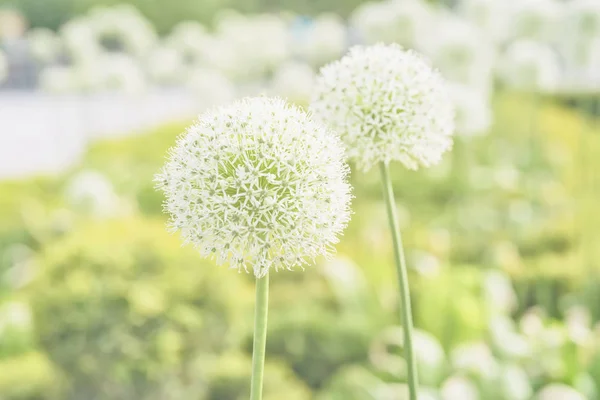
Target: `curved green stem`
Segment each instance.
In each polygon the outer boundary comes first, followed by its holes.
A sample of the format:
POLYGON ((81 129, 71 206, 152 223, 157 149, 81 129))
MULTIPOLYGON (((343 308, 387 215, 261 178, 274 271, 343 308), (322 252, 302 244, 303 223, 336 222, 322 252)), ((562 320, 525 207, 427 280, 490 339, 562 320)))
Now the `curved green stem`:
POLYGON ((269 288, 269 277, 268 273, 264 277, 256 279, 256 291, 255 310, 254 333, 252 367, 251 390, 251 400, 262 400, 262 394, 267 333, 268 306, 269 288))
POLYGON ((412 338, 413 326, 407 270, 401 236, 397 221, 395 200, 392 186, 389 175, 388 167, 385 163, 381 162, 380 167, 382 181, 387 210, 388 218, 393 240, 394 253, 400 290, 400 303, 402 321, 402 325, 404 336, 404 353, 407 365, 408 374, 409 400, 417 400, 418 382, 418 376, 412 338))

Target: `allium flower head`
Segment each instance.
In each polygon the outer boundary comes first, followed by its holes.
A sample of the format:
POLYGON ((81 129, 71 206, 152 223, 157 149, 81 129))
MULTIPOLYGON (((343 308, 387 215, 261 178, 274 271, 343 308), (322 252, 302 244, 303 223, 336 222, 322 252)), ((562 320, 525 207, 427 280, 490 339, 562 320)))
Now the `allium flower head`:
POLYGON ((162 171, 156 178, 159 187, 166 195, 165 209, 171 216, 171 225, 174 230, 180 230, 186 242, 192 243, 203 256, 215 257, 218 264, 229 263, 233 269, 252 269, 257 277, 264 276, 271 268, 278 269, 301 266, 322 253, 327 256, 349 219, 350 187, 346 180, 349 169, 343 161, 343 148, 339 138, 302 111, 280 100, 262 97, 244 99, 226 107, 217 108, 206 113, 179 139, 162 171))
POLYGON ((356 162, 359 169, 368 170, 379 162, 401 161, 408 169, 416 169, 420 166, 430 166, 440 161, 442 154, 451 147, 453 128, 453 107, 442 78, 421 56, 412 51, 405 51, 398 45, 378 44, 370 47, 354 46, 345 57, 322 68, 317 81, 311 109, 317 118, 326 122, 341 135, 345 143, 348 157, 356 162))

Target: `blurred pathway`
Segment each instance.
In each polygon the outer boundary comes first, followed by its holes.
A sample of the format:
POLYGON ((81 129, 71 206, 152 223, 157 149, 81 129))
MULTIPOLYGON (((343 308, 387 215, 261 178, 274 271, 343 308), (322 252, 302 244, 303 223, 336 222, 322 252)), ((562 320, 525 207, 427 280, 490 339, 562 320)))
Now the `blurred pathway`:
POLYGON ((193 96, 181 91, 159 92, 136 96, 117 94, 67 95, 52 95, 33 92, 18 92, 0 92, 0 179, 19 178, 36 174, 56 173, 78 161, 90 141, 106 137, 134 134, 170 121, 192 118, 197 112, 193 96))

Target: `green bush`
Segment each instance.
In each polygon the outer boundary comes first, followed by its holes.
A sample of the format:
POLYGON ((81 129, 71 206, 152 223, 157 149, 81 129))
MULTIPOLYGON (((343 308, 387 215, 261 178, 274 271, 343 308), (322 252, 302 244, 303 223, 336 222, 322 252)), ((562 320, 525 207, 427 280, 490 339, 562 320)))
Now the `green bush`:
POLYGON ((192 249, 180 249, 179 239, 166 233, 162 221, 146 221, 134 219, 101 223, 85 226, 63 239, 49 245, 40 258, 40 274, 27 291, 32 307, 41 347, 66 376, 68 382, 67 399, 93 398, 100 399, 162 399, 169 393, 179 393, 181 398, 196 398, 205 392, 208 383, 202 371, 203 356, 226 350, 235 338, 252 302, 252 292, 236 274, 202 261, 192 249))

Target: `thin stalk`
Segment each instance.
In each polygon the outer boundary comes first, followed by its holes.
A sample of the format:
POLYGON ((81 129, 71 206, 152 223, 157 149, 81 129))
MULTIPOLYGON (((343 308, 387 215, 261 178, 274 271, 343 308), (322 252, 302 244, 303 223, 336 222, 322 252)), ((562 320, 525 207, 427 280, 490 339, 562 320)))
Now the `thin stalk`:
POLYGON ((537 141, 539 132, 538 131, 539 114, 540 104, 540 95, 533 91, 530 95, 530 111, 529 132, 528 136, 529 142, 529 163, 530 167, 534 168, 537 154, 537 141))
POLYGON ((262 400, 262 395, 265 357, 267 332, 268 307, 269 287, 269 276, 268 273, 264 277, 256 279, 255 319, 254 324, 253 356, 252 361, 251 400, 262 400))
POLYGON ((398 226, 396 212, 396 208, 393 190, 389 175, 388 167, 385 163, 381 162, 380 167, 382 181, 387 210, 388 219, 393 241, 394 254, 400 291, 400 304, 402 323, 404 338, 404 353, 407 365, 409 394, 409 400, 417 400, 418 382, 418 377, 412 337, 413 326, 410 297, 407 270, 401 236, 398 226))

